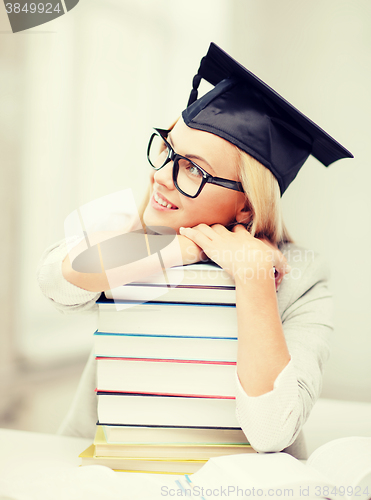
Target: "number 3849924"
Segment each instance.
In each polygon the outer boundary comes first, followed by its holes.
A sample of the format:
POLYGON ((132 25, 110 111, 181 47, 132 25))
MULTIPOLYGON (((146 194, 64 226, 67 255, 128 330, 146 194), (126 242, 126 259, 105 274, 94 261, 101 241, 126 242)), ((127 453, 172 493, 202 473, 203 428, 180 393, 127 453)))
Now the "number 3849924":
POLYGON ((12 3, 8 2, 10 3, 6 3, 6 11, 8 14, 29 13, 33 14, 36 13, 42 13, 51 14, 56 12, 59 13, 63 10, 59 1, 53 8, 52 3, 36 3, 32 2, 23 4, 22 7, 20 3, 12 3))

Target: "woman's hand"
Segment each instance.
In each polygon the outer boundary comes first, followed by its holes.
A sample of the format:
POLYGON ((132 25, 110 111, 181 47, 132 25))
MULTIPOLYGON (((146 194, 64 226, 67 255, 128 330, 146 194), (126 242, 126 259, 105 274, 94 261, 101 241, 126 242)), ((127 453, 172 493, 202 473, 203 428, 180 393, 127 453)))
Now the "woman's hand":
POLYGON ((253 280, 270 276, 272 279, 274 274, 273 265, 276 270, 275 277, 275 285, 277 290, 284 276, 290 269, 284 256, 278 249, 266 239, 261 240, 252 236, 243 225, 236 225, 231 232, 219 223, 208 227, 206 224, 201 224, 192 228, 180 228, 180 234, 192 240, 194 244, 201 248, 206 255, 233 276, 236 282, 245 283, 249 280, 253 280))
POLYGON ((182 258, 183 262, 183 265, 193 264, 194 263, 208 260, 208 256, 204 253, 203 249, 194 242, 189 238, 182 235, 178 235, 178 240, 181 251, 182 258))

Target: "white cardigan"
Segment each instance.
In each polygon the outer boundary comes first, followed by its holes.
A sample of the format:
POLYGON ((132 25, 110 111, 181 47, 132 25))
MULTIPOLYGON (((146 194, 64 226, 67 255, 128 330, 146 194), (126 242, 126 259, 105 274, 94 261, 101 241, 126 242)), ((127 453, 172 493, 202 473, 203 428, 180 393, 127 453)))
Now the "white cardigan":
MULTIPOLYGON (((332 299, 328 287, 328 268, 323 259, 317 254, 293 244, 285 244, 280 247, 292 269, 282 282, 277 293, 278 305, 291 360, 275 380, 273 391, 257 397, 250 397, 244 391, 236 375, 236 408, 238 420, 248 440, 257 451, 268 452, 285 450, 298 458, 306 458, 305 445, 301 430, 321 392, 323 366, 329 355, 329 344, 332 331, 332 299)), ((63 240, 45 250, 37 271, 38 282, 44 295, 63 313, 92 311, 98 308, 96 301, 101 293, 90 292, 76 287, 62 277, 61 264, 67 253, 66 245, 63 240)), ((94 391, 96 378, 96 364, 92 352, 80 381, 75 398, 60 432, 66 435, 87 437, 93 439, 97 420, 96 396, 94 391)))

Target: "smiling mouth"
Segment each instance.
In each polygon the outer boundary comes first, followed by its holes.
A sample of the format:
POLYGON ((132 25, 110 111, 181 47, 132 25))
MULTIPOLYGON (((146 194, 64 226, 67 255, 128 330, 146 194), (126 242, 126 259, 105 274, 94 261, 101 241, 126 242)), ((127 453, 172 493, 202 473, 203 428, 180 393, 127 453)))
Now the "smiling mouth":
POLYGON ((179 209, 176 206, 165 200, 155 192, 154 191, 153 197, 154 201, 162 207, 174 210, 179 209))

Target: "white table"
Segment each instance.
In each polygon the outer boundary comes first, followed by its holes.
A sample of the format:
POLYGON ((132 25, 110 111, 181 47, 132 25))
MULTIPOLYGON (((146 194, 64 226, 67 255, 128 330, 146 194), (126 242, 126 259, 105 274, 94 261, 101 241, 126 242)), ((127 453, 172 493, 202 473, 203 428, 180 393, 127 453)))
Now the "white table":
MULTIPOLYGON (((161 493, 161 487, 165 486, 174 488, 178 479, 184 480, 184 476, 157 474, 117 473, 105 467, 97 466, 79 467, 80 461, 79 454, 91 444, 91 440, 28 432, 0 429, 0 500, 152 500, 165 498, 161 493)), ((360 415, 358 410, 355 415, 360 415)))
POLYGON ((81 461, 77 456, 91 444, 91 440, 79 438, 75 438, 46 434, 36 433, 14 430, 0 429, 0 478, 5 466, 12 463, 16 464, 20 461, 28 461, 57 459, 71 466, 78 466, 81 461))
POLYGON ((175 480, 181 476, 154 474, 116 473, 105 467, 97 466, 79 467, 81 459, 77 456, 93 442, 88 439, 76 438, 30 432, 0 429, 0 500, 112 500, 142 500, 159 497, 162 485, 175 484, 175 480))

